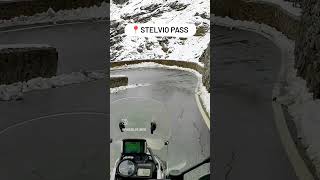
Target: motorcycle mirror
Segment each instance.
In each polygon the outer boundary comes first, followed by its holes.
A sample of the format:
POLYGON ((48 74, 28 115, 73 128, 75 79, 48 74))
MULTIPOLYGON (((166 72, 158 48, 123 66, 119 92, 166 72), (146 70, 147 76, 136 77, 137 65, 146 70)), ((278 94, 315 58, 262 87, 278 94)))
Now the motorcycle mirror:
POLYGON ((119 128, 122 133, 123 131, 123 130, 125 127, 125 123, 124 122, 120 122, 119 124, 119 128))
POLYGON ((151 134, 154 134, 152 133, 156 130, 157 124, 155 122, 151 122, 151 134))

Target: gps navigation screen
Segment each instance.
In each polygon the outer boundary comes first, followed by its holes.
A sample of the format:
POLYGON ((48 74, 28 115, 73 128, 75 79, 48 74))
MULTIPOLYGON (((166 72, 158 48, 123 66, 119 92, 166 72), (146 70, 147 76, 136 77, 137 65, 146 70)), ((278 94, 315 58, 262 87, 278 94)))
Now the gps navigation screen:
POLYGON ((124 153, 128 154, 131 153, 144 153, 144 143, 142 142, 124 142, 124 153))

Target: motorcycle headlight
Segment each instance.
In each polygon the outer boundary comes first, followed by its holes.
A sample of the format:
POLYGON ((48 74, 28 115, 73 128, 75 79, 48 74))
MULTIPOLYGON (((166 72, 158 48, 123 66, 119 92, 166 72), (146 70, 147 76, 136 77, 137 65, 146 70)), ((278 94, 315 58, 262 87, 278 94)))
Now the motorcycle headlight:
POLYGON ((124 160, 120 162, 118 166, 118 171, 121 176, 126 177, 132 176, 135 172, 136 171, 136 167, 135 163, 130 160, 124 160))

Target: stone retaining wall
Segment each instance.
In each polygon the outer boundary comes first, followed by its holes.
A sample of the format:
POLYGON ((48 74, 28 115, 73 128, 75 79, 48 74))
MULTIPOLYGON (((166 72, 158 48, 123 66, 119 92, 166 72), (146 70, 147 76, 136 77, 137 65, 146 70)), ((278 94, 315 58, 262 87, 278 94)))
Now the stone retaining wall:
POLYGON ((127 86, 128 84, 128 77, 126 76, 111 76, 110 79, 110 88, 113 88, 121 86, 127 86))
POLYGON ((176 66, 185 68, 189 68, 197 71, 202 74, 203 74, 204 68, 199 65, 199 64, 191 62, 185 61, 166 60, 133 60, 131 61, 122 61, 112 62, 111 64, 111 68, 120 66, 127 65, 136 64, 146 62, 152 62, 169 66, 176 66))
POLYGON ((200 59, 200 61, 204 63, 204 67, 203 67, 196 63, 187 61, 166 60, 140 60, 124 61, 112 62, 111 64, 111 68, 125 65, 129 65, 141 63, 146 62, 152 62, 164 65, 171 66, 176 66, 184 68, 187 68, 195 70, 201 74, 203 75, 202 78, 203 83, 209 92, 210 92, 210 45, 204 52, 200 59))
POLYGON ((202 81, 208 92, 210 92, 210 43, 207 49, 206 49, 200 58, 200 62, 204 63, 204 67, 202 77, 202 81))
POLYGON ((99 5, 103 2, 108 0, 21 0, 23 1, 9 2, 1 2, 0 5, 0 19, 11 19, 11 18, 23 15, 28 16, 35 15, 33 14, 45 12, 51 7, 55 11, 67 9, 73 9, 81 7, 89 7, 95 5, 99 5))
POLYGON ((211 13, 215 14, 215 15, 224 17, 227 16, 236 19, 241 20, 254 21, 258 23, 263 23, 275 28, 279 31, 284 33, 291 39, 295 40, 297 37, 299 32, 300 18, 290 14, 284 10, 280 6, 270 3, 253 1, 241 0, 214 0, 211 4, 211 13))
POLYGON ((58 54, 55 48, 49 47, 29 47, 25 48, 4 48, 0 49, 0 84, 8 84, 20 81, 26 81, 36 77, 50 77, 56 75, 57 70, 58 54))
POLYGON ((298 72, 298 75, 305 79, 307 81, 307 85, 310 90, 314 94, 314 98, 320 98, 320 16, 319 18, 320 10, 320 1, 314 0, 304 0, 302 5, 304 6, 303 13, 301 20, 301 30, 299 34, 296 42, 295 53, 296 60, 295 62, 295 66, 298 72))

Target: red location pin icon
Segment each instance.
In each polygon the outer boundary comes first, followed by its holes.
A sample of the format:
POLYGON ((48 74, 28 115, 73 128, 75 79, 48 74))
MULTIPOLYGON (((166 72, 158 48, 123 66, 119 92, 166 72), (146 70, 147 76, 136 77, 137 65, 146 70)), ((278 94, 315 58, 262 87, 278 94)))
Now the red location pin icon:
POLYGON ((136 25, 134 26, 135 34, 138 28, 138 26, 136 25))

